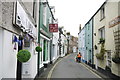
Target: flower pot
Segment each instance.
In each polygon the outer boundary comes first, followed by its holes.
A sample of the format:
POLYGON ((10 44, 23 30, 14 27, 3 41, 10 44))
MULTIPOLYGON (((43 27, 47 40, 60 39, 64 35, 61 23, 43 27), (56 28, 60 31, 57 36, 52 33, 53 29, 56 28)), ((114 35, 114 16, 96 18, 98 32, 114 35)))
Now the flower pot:
POLYGON ((112 61, 115 63, 116 63, 120 64, 120 57, 115 57, 111 59, 113 60, 112 61))

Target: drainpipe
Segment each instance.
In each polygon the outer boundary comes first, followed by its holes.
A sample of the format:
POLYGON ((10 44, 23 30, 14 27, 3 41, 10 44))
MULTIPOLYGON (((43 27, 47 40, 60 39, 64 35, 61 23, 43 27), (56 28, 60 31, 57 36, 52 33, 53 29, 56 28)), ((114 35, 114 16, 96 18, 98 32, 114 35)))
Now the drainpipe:
POLYGON ((61 33, 59 29, 59 56, 61 56, 61 33))
POLYGON ((93 23, 94 19, 92 19, 92 68, 94 68, 94 36, 93 38, 94 30, 94 24, 93 26, 94 22, 93 23))
MULTIPOLYGON (((41 4, 41 0, 39 3, 39 19, 38 32, 38 44, 40 47, 40 16, 41 4)), ((39 77, 39 66, 40 60, 39 62, 40 56, 40 52, 38 52, 38 58, 37 67, 37 71, 39 77)))

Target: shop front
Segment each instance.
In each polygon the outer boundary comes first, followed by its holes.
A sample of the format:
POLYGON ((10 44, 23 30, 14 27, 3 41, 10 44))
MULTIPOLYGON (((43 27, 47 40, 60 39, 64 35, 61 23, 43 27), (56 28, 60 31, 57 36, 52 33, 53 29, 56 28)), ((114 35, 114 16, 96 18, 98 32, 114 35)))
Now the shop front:
POLYGON ((44 65, 45 69, 48 65, 49 63, 50 65, 50 39, 42 34, 40 34, 41 39, 40 37, 41 41, 40 39, 41 42, 40 43, 43 50, 42 51, 41 55, 43 56, 41 60, 41 62, 44 62, 40 64, 43 65, 44 65))

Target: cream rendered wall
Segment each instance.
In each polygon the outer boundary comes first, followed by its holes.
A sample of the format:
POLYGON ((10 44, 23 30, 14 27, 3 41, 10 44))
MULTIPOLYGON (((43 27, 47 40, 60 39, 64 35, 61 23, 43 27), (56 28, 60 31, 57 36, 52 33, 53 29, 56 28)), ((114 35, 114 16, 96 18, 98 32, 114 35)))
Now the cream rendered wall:
MULTIPOLYGON (((118 7, 118 3, 116 2, 107 2, 105 5, 105 17, 101 22, 100 19, 100 10, 94 17, 94 33, 96 33, 96 36, 94 36, 94 45, 97 45, 98 46, 98 50, 95 50, 94 48, 94 55, 100 51, 100 45, 98 45, 99 39, 98 29, 99 29, 104 26, 105 26, 105 49, 107 50, 111 50, 112 54, 112 56, 115 51, 114 37, 113 32, 118 26, 118 25, 115 26, 111 28, 109 28, 109 22, 119 16, 118 12, 119 8, 118 7)), ((106 63, 107 65, 106 59, 104 59, 104 61, 97 59, 96 60, 96 56, 94 56, 94 61, 95 61, 94 63, 98 65, 100 67, 104 69, 105 69, 106 63)), ((120 65, 116 64, 113 62, 112 61, 112 65, 111 67, 112 73, 118 75, 118 72, 120 77, 120 70, 118 69, 120 66, 120 65)), ((105 56, 107 56, 106 53, 105 56)))
MULTIPOLYGON (((111 13, 109 14, 111 15, 107 17, 106 20, 107 23, 106 26, 109 26, 108 23, 112 20, 119 16, 120 16, 118 11, 120 8, 118 5, 118 2, 108 2, 107 7, 106 5, 107 10, 107 14, 111 13)), ((114 38, 113 31, 115 31, 118 27, 118 25, 115 26, 110 28, 108 27, 107 27, 106 31, 107 29, 106 34, 107 35, 106 42, 107 40, 106 45, 106 49, 111 50, 112 50, 112 55, 113 55, 115 51, 115 47, 114 38)), ((120 64, 115 64, 113 61, 112 64, 112 68, 111 69, 113 74, 117 74, 116 75, 120 76, 120 71, 119 67, 120 69, 120 64)), ((119 5, 120 5, 120 4, 119 3, 119 5)), ((119 25, 119 27, 120 27, 120 26, 119 25)))
MULTIPOLYGON (((94 46, 97 45, 98 49, 96 51, 94 47, 94 55, 97 55, 95 54, 100 52, 100 46, 102 45, 98 45, 99 41, 99 36, 98 29, 99 29, 105 26, 105 30, 106 30, 106 22, 105 24, 106 20, 104 18, 101 22, 100 19, 100 11, 98 11, 98 12, 94 17, 94 23, 93 21, 94 25, 94 33, 96 33, 96 36, 94 36, 94 46)), ((94 56, 94 63, 98 65, 100 67, 104 69, 105 67, 106 61, 104 59, 104 61, 97 59, 96 61, 96 56, 94 56)), ((107 31, 105 31, 105 32, 106 32, 107 31)), ((105 36, 106 36, 106 35, 105 34, 105 36)))

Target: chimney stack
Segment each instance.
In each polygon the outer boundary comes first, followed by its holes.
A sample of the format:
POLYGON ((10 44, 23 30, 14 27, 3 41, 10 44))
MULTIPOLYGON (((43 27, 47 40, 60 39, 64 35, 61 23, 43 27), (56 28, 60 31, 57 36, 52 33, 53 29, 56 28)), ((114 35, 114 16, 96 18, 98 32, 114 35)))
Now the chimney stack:
POLYGON ((79 32, 81 32, 81 23, 79 27, 79 32))

